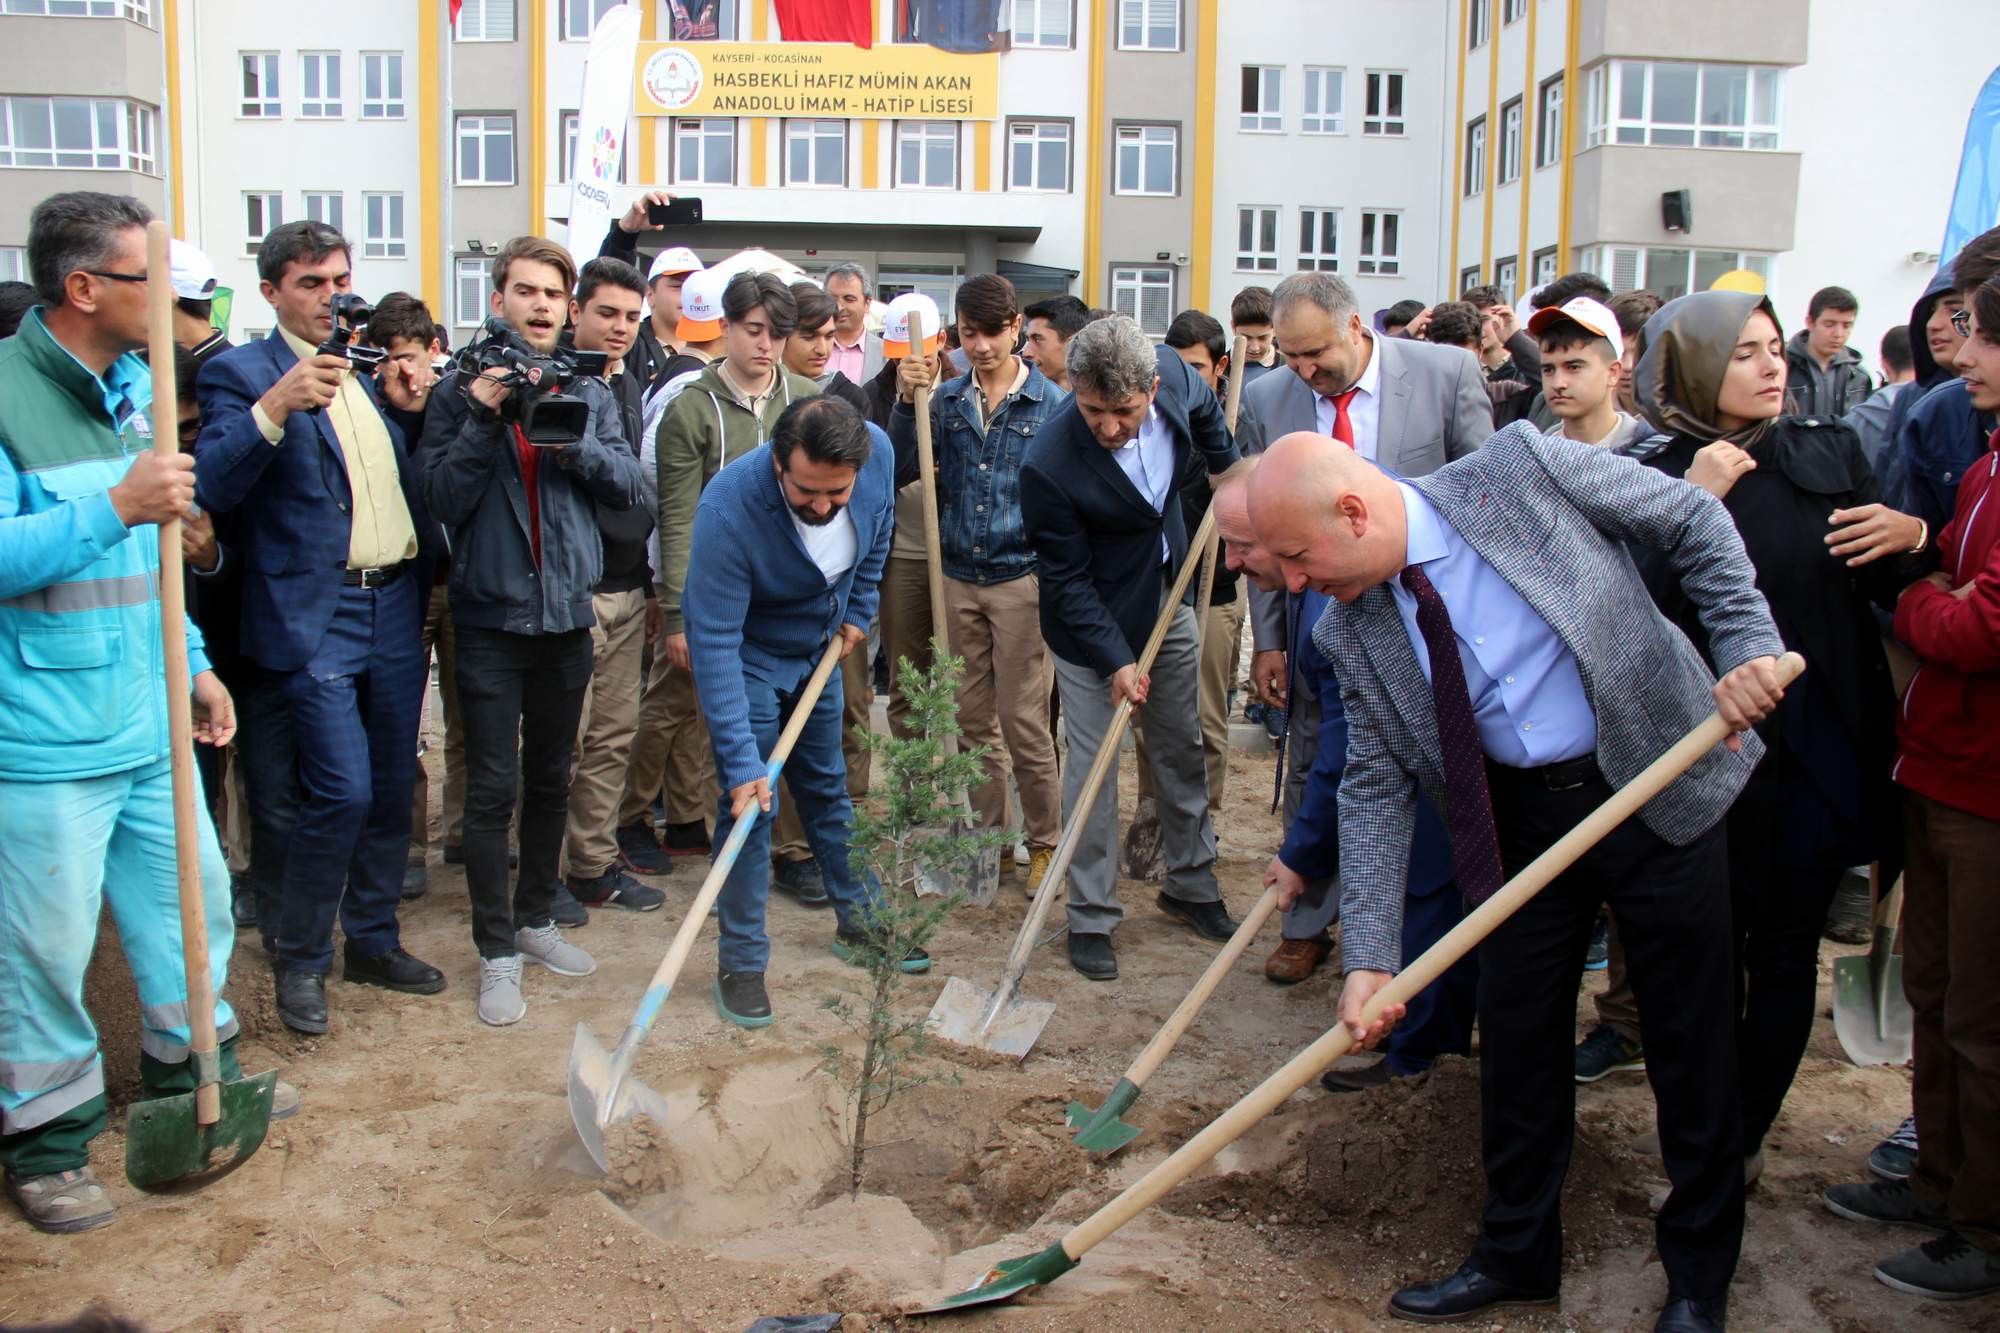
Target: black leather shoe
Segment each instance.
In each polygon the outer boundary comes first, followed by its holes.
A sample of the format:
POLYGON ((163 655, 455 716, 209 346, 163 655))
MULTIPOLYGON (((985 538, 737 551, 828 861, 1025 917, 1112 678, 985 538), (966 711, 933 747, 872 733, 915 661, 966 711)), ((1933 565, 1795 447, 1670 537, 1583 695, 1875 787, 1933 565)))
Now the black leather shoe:
POLYGON ((1390 1313, 1397 1318, 1415 1322, 1433 1324, 1455 1322, 1494 1308, 1509 1307, 1534 1307, 1555 1308, 1560 1294, 1555 1288, 1544 1292, 1514 1287, 1486 1277, 1467 1262, 1447 1278, 1401 1289, 1390 1300, 1390 1313))
POLYGON ((406 867, 401 886, 401 897, 403 901, 412 901, 422 897, 427 892, 428 886, 427 866, 421 861, 409 863, 406 867))
POLYGON ((1230 917, 1221 901, 1205 902, 1191 902, 1160 893, 1155 901, 1163 912, 1184 922, 1203 938, 1226 942, 1236 933, 1239 923, 1230 917))
POLYGON ((252 885, 242 878, 231 875, 231 906, 234 925, 241 930, 257 926, 258 916, 256 896, 252 885))
POLYGON ((1670 1300, 1663 1309, 1655 1325, 1655 1333, 1721 1333, 1725 1328, 1725 1301, 1684 1299, 1670 1300))
POLYGON ((1341 1093, 1363 1091, 1387 1085, 1394 1076, 1384 1060, 1362 1068, 1350 1069, 1330 1069, 1322 1074, 1319 1081, 1322 1088, 1330 1093, 1341 1093))
POLYGON ((275 969, 276 1007, 283 1024, 295 1031, 310 1035, 327 1034, 328 1025, 324 975, 280 968, 275 969))
POLYGON ((1073 931, 1068 934, 1068 954, 1072 967, 1087 978, 1093 980, 1110 980, 1118 977, 1116 957, 1108 935, 1099 933, 1081 933, 1073 931))
POLYGON ((825 907, 831 905, 831 900, 826 891, 820 869, 814 859, 799 861, 778 861, 774 863, 771 879, 772 886, 806 907, 825 907))
POLYGON ((343 981, 374 985, 395 991, 413 994, 434 994, 445 990, 446 979, 440 970, 415 958, 401 948, 373 957, 365 957, 350 947, 345 947, 343 981))

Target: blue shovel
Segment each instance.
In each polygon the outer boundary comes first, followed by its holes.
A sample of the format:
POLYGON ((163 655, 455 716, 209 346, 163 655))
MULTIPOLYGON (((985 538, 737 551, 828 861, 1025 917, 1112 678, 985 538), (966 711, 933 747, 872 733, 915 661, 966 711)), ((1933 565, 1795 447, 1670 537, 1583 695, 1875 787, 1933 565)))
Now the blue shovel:
MULTIPOLYGON (((609 1125, 642 1114, 665 1126, 669 1115, 665 1099, 630 1074, 639 1050, 671 992, 673 985, 759 814, 752 811, 737 819, 614 1051, 607 1054, 583 1023, 578 1025, 568 1070, 568 1101, 582 1143, 601 1172, 610 1169, 604 1135, 609 1125)), ((840 662, 844 640, 836 634, 807 683, 769 759, 766 779, 775 788, 782 768, 826 683, 840 662)))

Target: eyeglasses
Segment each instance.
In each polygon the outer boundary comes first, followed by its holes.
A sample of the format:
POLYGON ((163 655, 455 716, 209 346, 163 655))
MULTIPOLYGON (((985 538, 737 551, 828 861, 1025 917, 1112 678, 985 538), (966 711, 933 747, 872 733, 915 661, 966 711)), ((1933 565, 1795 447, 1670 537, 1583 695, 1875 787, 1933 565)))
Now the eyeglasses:
POLYGON ((87 275, 101 279, 132 284, 144 284, 148 282, 148 275, 144 273, 134 274, 92 270, 80 270, 87 275))
POLYGON ((1950 323, 1955 332, 1961 337, 1969 337, 1971 333, 1971 311, 1967 309, 1960 309, 1950 314, 1950 323))

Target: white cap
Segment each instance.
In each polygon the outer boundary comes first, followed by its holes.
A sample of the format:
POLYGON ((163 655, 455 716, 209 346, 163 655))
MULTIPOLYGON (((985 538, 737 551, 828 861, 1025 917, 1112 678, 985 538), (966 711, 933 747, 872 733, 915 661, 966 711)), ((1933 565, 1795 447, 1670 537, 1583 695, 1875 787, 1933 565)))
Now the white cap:
POLYGON ((190 244, 177 238, 170 241, 170 283, 176 299, 211 302, 218 282, 216 270, 204 253, 190 244))
POLYGON ((653 260, 647 275, 648 283, 664 275, 685 274, 702 271, 705 267, 703 263, 689 247, 677 246, 662 250, 653 260))
POLYGON ((1621 341, 1621 331, 1615 314, 1604 304, 1588 296, 1579 296, 1559 307, 1538 309, 1528 320, 1527 329, 1531 335, 1538 336, 1551 324, 1559 320, 1568 319, 1611 341, 1615 348, 1621 341))
POLYGON ((913 311, 919 316, 924 336, 922 350, 925 355, 935 353, 941 334, 941 318, 935 301, 926 294, 912 291, 898 296, 888 305, 882 328, 884 356, 891 359, 900 359, 910 354, 909 318, 913 311))
POLYGON ((690 342, 709 342, 721 336, 722 310, 722 296, 731 274, 718 269, 703 269, 689 274, 683 285, 680 296, 681 314, 676 330, 676 338, 690 342))

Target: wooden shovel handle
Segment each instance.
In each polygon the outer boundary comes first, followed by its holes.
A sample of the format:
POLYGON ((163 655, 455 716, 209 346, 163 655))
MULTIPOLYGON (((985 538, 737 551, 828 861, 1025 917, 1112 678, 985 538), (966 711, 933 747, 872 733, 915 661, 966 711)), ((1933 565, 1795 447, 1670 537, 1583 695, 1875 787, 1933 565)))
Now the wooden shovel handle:
MULTIPOLYGON (((186 639, 186 612, 180 520, 171 519, 158 525, 162 647, 169 726, 179 908, 190 1034, 190 1066, 196 1073, 196 1121, 206 1127, 220 1119, 219 1086, 200 1075, 217 1053, 215 998, 209 964, 193 745, 191 686, 186 639)), ((178 453, 178 424, 169 250, 170 230, 165 221, 153 221, 147 228, 148 321, 153 453, 168 458, 178 453)))
MULTIPOLYGON (((925 548, 933 635, 939 653, 949 652, 948 619, 944 597, 944 582, 942 570, 939 505, 936 487, 936 467, 930 408, 931 385, 917 389, 913 402, 920 472, 920 487, 925 529, 925 548)), ((908 317, 909 355, 922 358, 924 331, 920 314, 912 310, 908 317)))
POLYGON ((1274 886, 1267 889, 1161 1029, 1135 1060, 1125 1074, 1126 1080, 1141 1088, 1172 1052, 1178 1041, 1265 924, 1277 906, 1277 890, 1274 886))
MULTIPOLYGON (((1212 598, 1219 543, 1219 533, 1212 532, 1201 548, 1201 567, 1197 586, 1196 629, 1198 642, 1205 640, 1209 608, 1212 598)), ((1226 395, 1225 417, 1227 428, 1233 438, 1237 425, 1243 388, 1243 377, 1239 370, 1244 358, 1247 341, 1240 333, 1234 338, 1230 360, 1230 378, 1226 395)))
MULTIPOLYGON (((1456 925, 1449 933, 1380 989, 1363 1008, 1363 1017, 1371 1026, 1389 1006, 1407 1003, 1550 882, 1731 733, 1719 715, 1713 713, 1456 925)), ((1072 1230, 1061 1240, 1065 1253, 1075 1261, 1169 1191, 1237 1139, 1354 1044, 1346 1024, 1338 1023, 1151 1171, 1072 1230)), ((1789 684, 1806 665, 1797 654, 1787 653, 1778 662, 1780 685, 1789 684)))

